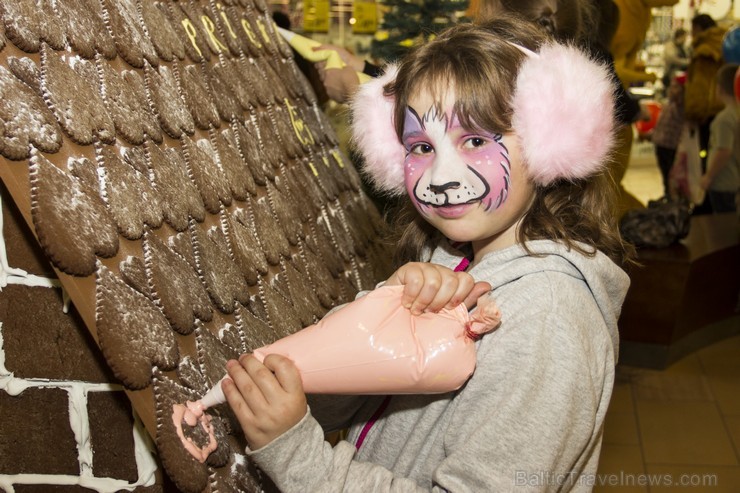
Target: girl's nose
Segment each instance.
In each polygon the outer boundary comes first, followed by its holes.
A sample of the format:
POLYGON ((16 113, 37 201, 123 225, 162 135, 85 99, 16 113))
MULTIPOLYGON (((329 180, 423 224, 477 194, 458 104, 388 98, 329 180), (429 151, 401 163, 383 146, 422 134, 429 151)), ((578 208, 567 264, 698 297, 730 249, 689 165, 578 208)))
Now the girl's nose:
POLYGON ((456 189, 460 187, 460 182, 455 181, 451 181, 446 183, 437 185, 438 184, 430 184, 429 187, 431 192, 436 194, 440 194, 444 193, 448 190, 452 189, 456 189))

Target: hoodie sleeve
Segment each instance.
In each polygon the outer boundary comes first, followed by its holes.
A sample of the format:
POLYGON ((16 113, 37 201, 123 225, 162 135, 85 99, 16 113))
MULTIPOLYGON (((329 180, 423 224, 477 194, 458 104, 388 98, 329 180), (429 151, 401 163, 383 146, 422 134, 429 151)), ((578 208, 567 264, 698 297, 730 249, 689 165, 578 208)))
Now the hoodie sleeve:
POLYGON ((385 492, 425 492, 412 480, 394 476, 389 470, 370 463, 353 460, 356 450, 354 445, 346 441, 341 441, 334 447, 324 440, 323 430, 309 411, 299 423, 269 444, 256 451, 247 451, 247 455, 272 479, 281 492, 288 493, 362 491, 385 492))

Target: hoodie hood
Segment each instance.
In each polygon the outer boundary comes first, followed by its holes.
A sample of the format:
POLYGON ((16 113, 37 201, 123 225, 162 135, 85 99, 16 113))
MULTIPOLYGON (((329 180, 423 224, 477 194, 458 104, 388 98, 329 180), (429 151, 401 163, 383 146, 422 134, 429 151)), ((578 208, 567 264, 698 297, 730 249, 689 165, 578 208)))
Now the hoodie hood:
MULTIPOLYGON (((517 245, 487 255, 468 272, 475 278, 488 280, 493 286, 494 290, 528 275, 544 272, 558 272, 584 281, 591 291, 606 324, 612 343, 615 362, 618 358, 619 339, 617 323, 630 282, 627 274, 603 253, 598 252, 591 258, 573 250, 569 250, 561 244, 548 240, 536 240, 527 243, 531 253, 527 253, 521 246, 517 245)), ((456 265, 463 256, 459 250, 447 245, 440 245, 430 261, 445 265, 456 265)))
POLYGON ((723 41, 726 31, 718 26, 714 26, 699 34, 692 42, 693 50, 692 58, 701 57, 705 57, 710 58, 715 61, 721 61, 723 58, 722 47, 723 41))

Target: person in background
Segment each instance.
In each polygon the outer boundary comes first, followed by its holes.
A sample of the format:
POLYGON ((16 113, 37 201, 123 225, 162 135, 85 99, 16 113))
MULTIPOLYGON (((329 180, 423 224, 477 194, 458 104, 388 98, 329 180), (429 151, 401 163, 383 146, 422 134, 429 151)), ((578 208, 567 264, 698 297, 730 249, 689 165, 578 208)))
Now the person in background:
POLYGON ((662 80, 667 92, 673 78, 679 72, 685 71, 690 61, 689 55, 685 45, 688 34, 684 28, 679 28, 674 31, 672 39, 664 45, 664 74, 662 80))
POLYGON ((716 75, 716 93, 719 100, 724 104, 724 108, 717 113, 710 126, 709 151, 706 170, 701 179, 701 186, 706 192, 714 213, 737 212, 736 196, 740 185, 740 143, 738 110, 740 107, 734 95, 734 79, 738 68, 738 64, 725 64, 718 71, 716 75))
MULTIPOLYGON (((302 72, 315 92, 319 105, 322 105, 328 101, 329 97, 320 77, 320 74, 312 62, 305 59, 294 50, 292 50, 296 64, 301 72, 302 72)), ((291 31, 291 22, 289 16, 285 13, 279 10, 275 10, 272 14, 273 20, 278 27, 291 31)))
MULTIPOLYGON (((723 59, 722 46, 725 30, 718 26, 712 17, 706 14, 699 14, 692 19, 692 50, 690 62, 687 68, 687 80, 685 85, 684 102, 686 120, 698 128, 702 171, 706 170, 711 122, 716 114, 722 109, 722 104, 717 100, 715 92, 716 86, 715 78, 718 70, 724 63, 723 59)), ((711 213, 711 204, 708 198, 703 203, 694 207, 693 214, 711 213)))
POLYGON ((630 280, 621 267, 634 251, 621 239, 611 207, 615 191, 603 168, 611 147, 613 122, 612 83, 606 68, 572 45, 549 42, 540 28, 522 19, 498 18, 486 24, 461 23, 409 53, 396 68, 388 67, 384 76, 363 84, 352 102, 354 134, 366 160, 366 170, 377 187, 408 199, 406 227, 397 244, 397 270, 385 283, 404 286, 405 306, 417 313, 460 303, 482 286, 490 288, 503 315, 501 326, 478 341, 476 370, 462 389, 446 394, 375 396, 308 396, 308 406, 298 371, 289 359, 272 353, 261 363, 251 354, 226 364, 230 378, 221 385, 248 441, 247 455, 283 492, 328 491, 416 492, 429 491, 590 491, 597 469, 606 412, 613 387, 618 346, 617 318, 630 280), (333 446, 324 441, 324 432, 349 427, 348 437, 333 446))
POLYGON ((686 80, 686 73, 679 73, 672 78, 667 90, 667 99, 663 105, 652 133, 651 139, 655 147, 655 152, 664 187, 664 196, 669 198, 669 174, 674 162, 684 121, 684 87, 686 80))
POLYGON ((650 26, 652 19, 651 9, 664 6, 672 6, 678 3, 678 0, 614 0, 618 7, 620 15, 620 21, 610 48, 615 61, 616 72, 626 89, 635 84, 642 84, 648 82, 655 82, 657 76, 653 73, 647 72, 640 66, 639 53, 643 48, 647 32, 650 26))

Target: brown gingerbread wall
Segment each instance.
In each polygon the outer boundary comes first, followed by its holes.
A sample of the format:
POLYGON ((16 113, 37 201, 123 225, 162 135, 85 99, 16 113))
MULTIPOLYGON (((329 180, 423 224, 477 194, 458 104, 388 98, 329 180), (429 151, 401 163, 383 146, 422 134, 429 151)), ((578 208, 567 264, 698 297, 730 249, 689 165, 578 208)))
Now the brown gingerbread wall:
MULTIPOLYGON (((243 456, 244 439, 226 406, 211 410, 220 447, 202 464, 184 452, 171 421, 172 404, 199 397, 222 376, 224 361, 313 323, 334 305, 351 300, 358 290, 372 287, 389 272, 389 255, 379 237, 384 224, 361 188, 358 173, 339 149, 337 140, 311 89, 293 61, 291 50, 277 33, 264 0, 198 0, 176 1, 119 0, 3 0, 0 4, 0 168, 4 249, 0 253, 0 488, 8 492, 51 491, 258 491, 271 485, 243 456)), ((204 438, 195 428, 186 432, 198 443, 204 438)))

